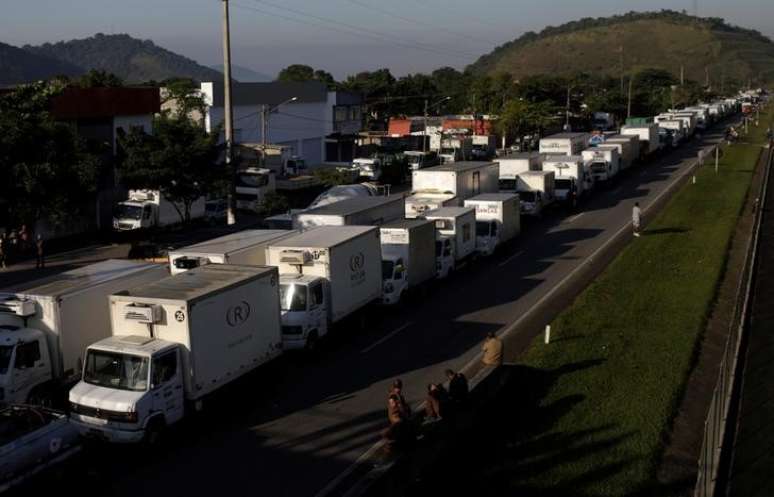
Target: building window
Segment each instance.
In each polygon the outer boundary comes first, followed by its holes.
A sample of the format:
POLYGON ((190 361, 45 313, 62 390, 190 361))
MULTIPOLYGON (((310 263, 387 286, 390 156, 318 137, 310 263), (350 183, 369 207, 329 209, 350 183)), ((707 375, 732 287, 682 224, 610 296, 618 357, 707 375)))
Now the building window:
POLYGON ((334 122, 342 122, 348 120, 348 106, 334 106, 334 122))

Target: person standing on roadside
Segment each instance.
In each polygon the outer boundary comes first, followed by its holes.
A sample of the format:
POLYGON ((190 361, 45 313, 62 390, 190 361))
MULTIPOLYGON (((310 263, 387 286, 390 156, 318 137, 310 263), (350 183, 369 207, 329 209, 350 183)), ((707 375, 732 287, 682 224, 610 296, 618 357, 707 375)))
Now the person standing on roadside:
POLYGON ((6 236, 4 232, 0 234, 0 268, 5 269, 6 267, 6 236))
POLYGON ((460 372, 455 372, 448 368, 445 373, 449 381, 449 389, 448 391, 450 400, 457 405, 462 404, 467 400, 469 389, 468 381, 464 374, 460 372))
POLYGON ((640 237, 641 217, 641 210, 638 202, 635 202, 634 206, 632 210, 632 219, 633 233, 635 237, 640 237))
POLYGON ((44 243, 42 235, 38 234, 36 238, 36 268, 40 269, 45 267, 44 252, 44 243))
POLYGON ((482 363, 486 366, 492 366, 494 367, 501 366, 503 362, 503 355, 504 347, 501 339, 496 336, 494 332, 489 332, 486 339, 483 344, 481 349, 483 354, 482 363))
POLYGON ((404 396, 402 392, 403 386, 402 380, 398 378, 394 380, 391 388, 389 394, 391 396, 396 396, 403 418, 407 420, 411 417, 411 409, 404 396))

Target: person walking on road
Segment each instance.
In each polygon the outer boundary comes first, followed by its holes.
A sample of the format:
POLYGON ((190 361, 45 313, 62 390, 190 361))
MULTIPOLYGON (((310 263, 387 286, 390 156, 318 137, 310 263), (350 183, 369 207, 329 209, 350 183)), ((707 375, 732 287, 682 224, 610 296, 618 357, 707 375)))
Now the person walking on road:
POLYGON ((38 234, 36 238, 36 268, 40 269, 45 267, 44 252, 44 243, 42 235, 38 234))
POLYGON ((467 379, 463 373, 459 372, 455 373, 452 369, 447 369, 445 373, 449 381, 449 396, 451 401, 457 405, 462 404, 468 399, 469 388, 467 379))
POLYGON ((501 366, 503 362, 503 353, 504 347, 501 339, 496 336, 494 332, 489 332, 485 341, 482 347, 483 356, 482 359, 482 363, 486 366, 501 366))
POLYGON ((448 399, 448 394, 442 385, 432 383, 428 385, 427 392, 427 397, 425 405, 425 414, 427 419, 434 420, 441 420, 446 414, 448 399))
POLYGON ((632 219, 633 233, 635 237, 640 237, 641 217, 641 210, 638 202, 635 202, 634 206, 632 210, 632 219))
POLYGON ((404 419, 409 419, 411 414, 411 409, 404 396, 402 392, 403 386, 402 380, 398 378, 394 380, 391 388, 389 393, 390 397, 395 396, 398 400, 398 404, 400 408, 402 415, 404 419))
POLYGON ((388 418, 390 425, 393 425, 400 422, 404 420, 403 411, 401 407, 400 400, 397 395, 391 394, 388 398, 388 418))

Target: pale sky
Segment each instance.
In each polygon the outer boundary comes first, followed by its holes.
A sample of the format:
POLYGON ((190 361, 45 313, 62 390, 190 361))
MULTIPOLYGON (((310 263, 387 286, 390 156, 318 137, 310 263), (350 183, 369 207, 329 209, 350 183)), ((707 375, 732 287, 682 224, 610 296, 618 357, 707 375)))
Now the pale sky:
MULTIPOLYGON (((634 10, 693 10, 693 0, 477 0, 231 0, 233 62, 270 75, 289 64, 302 63, 330 71, 338 78, 360 71, 388 67, 397 75, 413 72, 426 72, 445 65, 462 68, 496 46, 517 37, 525 31, 538 31, 547 25, 556 25, 583 17, 598 17, 634 10)), ((0 0, 0 41, 18 46, 86 37, 98 33, 127 33, 137 38, 150 39, 161 46, 194 59, 207 66, 221 62, 221 0, 0 0)), ((769 36, 774 35, 774 0, 698 0, 700 16, 724 17, 730 23, 758 30, 769 36)))

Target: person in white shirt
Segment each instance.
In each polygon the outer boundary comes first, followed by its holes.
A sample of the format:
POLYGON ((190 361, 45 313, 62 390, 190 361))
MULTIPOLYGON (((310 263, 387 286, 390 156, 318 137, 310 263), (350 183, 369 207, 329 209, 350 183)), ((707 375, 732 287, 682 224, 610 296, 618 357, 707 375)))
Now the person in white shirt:
POLYGON ((635 202, 634 206, 632 210, 632 217, 633 233, 635 237, 640 237, 641 215, 641 210, 638 202, 635 202))

